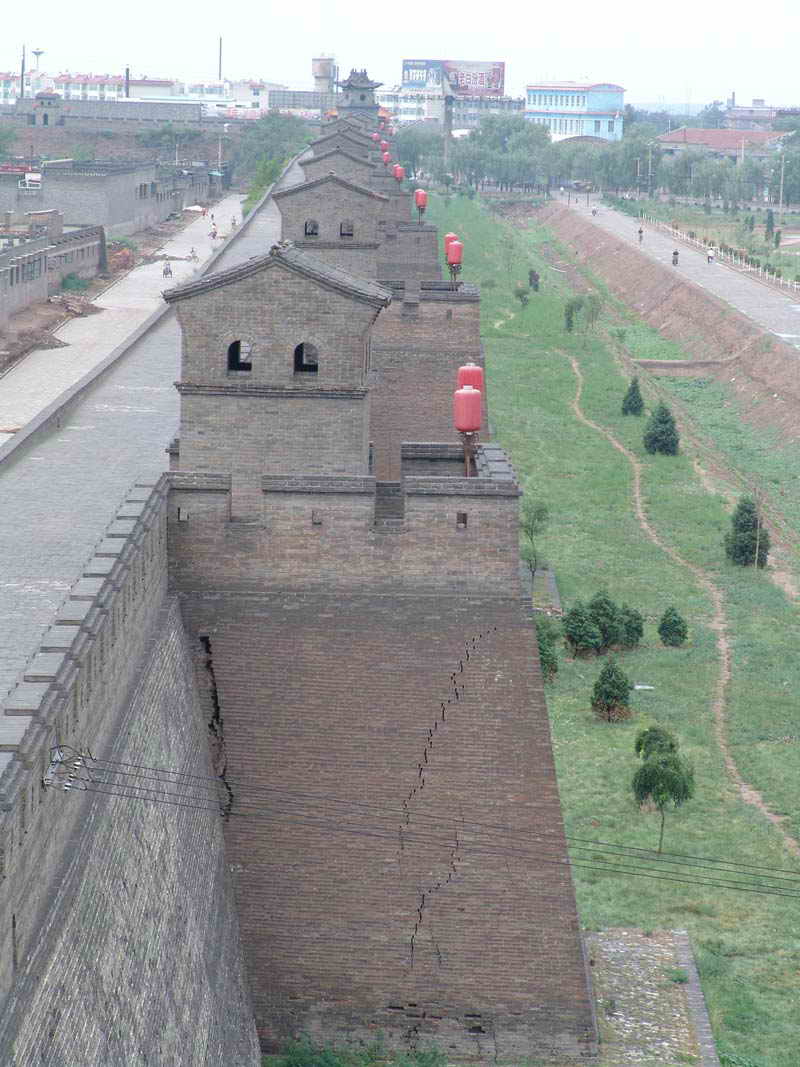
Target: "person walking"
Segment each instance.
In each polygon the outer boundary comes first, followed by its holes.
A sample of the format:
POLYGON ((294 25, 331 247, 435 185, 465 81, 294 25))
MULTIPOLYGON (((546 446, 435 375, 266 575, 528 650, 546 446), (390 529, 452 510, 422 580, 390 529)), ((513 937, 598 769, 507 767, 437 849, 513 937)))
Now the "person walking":
POLYGON ((676 248, 672 254, 672 265, 677 266, 678 264, 679 252, 676 248))
POLYGON ((707 260, 708 264, 713 264, 715 257, 715 250, 713 246, 709 246, 707 250, 707 260))
POLYGON ((644 232, 642 227, 640 226, 638 230, 638 240, 640 245, 643 241, 643 238, 644 232))
POLYGON ((163 266, 162 275, 165 278, 171 278, 173 275, 172 269, 169 261, 165 261, 163 266))

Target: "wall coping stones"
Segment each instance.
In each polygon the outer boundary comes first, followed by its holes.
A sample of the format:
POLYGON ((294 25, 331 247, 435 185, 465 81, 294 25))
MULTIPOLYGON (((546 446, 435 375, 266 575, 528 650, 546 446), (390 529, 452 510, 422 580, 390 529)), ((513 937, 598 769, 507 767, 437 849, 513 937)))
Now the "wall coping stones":
POLYGON ((42 651, 34 656, 30 664, 26 667, 23 675, 24 681, 34 683, 49 682, 55 680, 66 660, 66 652, 48 652, 42 651))
POLYGON ((98 545, 95 551, 95 557, 119 557, 123 551, 124 545, 123 539, 119 536, 115 535, 110 537, 105 537, 98 545))
POLYGON ((85 620, 93 606, 91 601, 82 601, 74 600, 70 597, 59 609, 56 615, 55 624, 59 625, 63 624, 80 626, 85 620))
POLYGON ((31 682, 23 681, 5 698, 2 704, 3 716, 37 716, 50 686, 50 682, 31 682))
POLYGON ((116 559, 105 557, 99 557, 95 555, 86 566, 83 572, 84 577, 108 577, 114 567, 118 563, 116 559))
POLYGON ((343 251, 354 250, 373 250, 381 247, 381 242, 357 241, 349 239, 343 239, 339 241, 320 241, 316 239, 312 240, 295 240, 295 246, 301 249, 306 250, 320 249, 323 250, 339 250, 343 251))
POLYGON ((246 397, 276 397, 287 399, 294 397, 307 398, 343 399, 348 400, 365 398, 368 392, 364 389, 341 387, 327 387, 319 388, 297 387, 282 388, 273 386, 245 383, 238 383, 209 385, 189 382, 176 382, 175 387, 181 395, 202 395, 211 396, 218 395, 246 397))
POLYGON ((359 477, 347 476, 309 476, 263 476, 260 481, 263 493, 274 492, 319 494, 333 493, 375 495, 376 479, 370 476, 359 477))
POLYGON ((105 578, 83 577, 75 583, 70 592, 68 597, 72 600, 82 600, 94 602, 101 592, 105 583, 105 578))
POLYGON ((79 635, 81 631, 79 626, 67 623, 52 625, 43 638, 40 647, 42 652, 46 653, 53 652, 68 652, 79 635))
POLYGON ((170 490, 216 492, 227 493, 231 491, 232 481, 232 475, 226 473, 174 471, 167 474, 168 483, 170 490))
POLYGON ((107 537, 114 538, 127 539, 132 533, 135 527, 135 522, 132 520, 114 520, 109 526, 106 532, 107 537))
POLYGON ((406 496, 429 496, 433 495, 479 497, 491 497, 504 496, 515 498, 523 495, 515 481, 497 481, 483 477, 469 478, 405 476, 404 482, 406 496))
MULTIPOLYGON (((25 733, 32 720, 30 716, 21 715, 10 717, 3 715, 0 718, 0 752, 13 753, 19 748, 25 733)), ((3 795, 7 795, 7 789, 2 789, 3 795)))

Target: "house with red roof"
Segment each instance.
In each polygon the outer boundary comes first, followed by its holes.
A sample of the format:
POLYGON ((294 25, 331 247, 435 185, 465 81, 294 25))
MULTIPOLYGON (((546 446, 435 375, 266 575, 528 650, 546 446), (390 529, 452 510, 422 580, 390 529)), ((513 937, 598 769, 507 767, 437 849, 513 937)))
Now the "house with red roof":
POLYGON ((765 158, 781 147, 787 134, 783 132, 721 129, 709 129, 683 127, 660 135, 657 140, 665 154, 674 156, 691 149, 704 151, 719 158, 765 158))

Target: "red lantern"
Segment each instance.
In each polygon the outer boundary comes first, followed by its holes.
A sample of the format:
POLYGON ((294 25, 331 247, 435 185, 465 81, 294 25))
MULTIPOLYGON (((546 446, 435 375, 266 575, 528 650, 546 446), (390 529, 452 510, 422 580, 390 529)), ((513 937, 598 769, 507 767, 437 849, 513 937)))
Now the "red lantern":
POLYGON ((402 183, 402 182, 405 177, 405 171, 403 167, 397 164, 394 169, 394 176, 398 183, 402 183))
POLYGON ((468 384, 454 391, 453 406, 455 429, 460 433, 476 433, 480 430, 481 422, 482 393, 468 384))
POLYGON ((391 161, 391 156, 389 152, 383 151, 382 157, 384 165, 388 167, 388 165, 391 161))
POLYGON ((462 262, 463 251, 464 245, 456 238, 448 243, 446 254, 447 262, 450 267, 460 266, 462 262))
POLYGON ((458 368, 457 377, 457 384, 458 388, 468 385, 482 392, 484 391, 484 378, 483 369, 472 361, 458 368))
POLYGON ((376 132, 374 132, 371 136, 372 140, 375 142, 379 142, 380 140, 380 135, 376 132))
POLYGON ((415 201, 415 205, 419 210, 424 211, 427 206, 427 192, 421 189, 417 189, 414 195, 415 201))
POLYGON ((392 171, 393 175, 397 178, 398 172, 401 169, 399 164, 397 163, 393 166, 392 171))
POLYGON ((451 232, 449 232, 444 235, 443 242, 444 242, 445 254, 447 251, 451 242, 458 239, 457 235, 451 232))
POLYGON ((388 151, 389 147, 389 143, 388 142, 384 140, 380 140, 380 147, 382 151, 383 152, 384 152, 388 151))

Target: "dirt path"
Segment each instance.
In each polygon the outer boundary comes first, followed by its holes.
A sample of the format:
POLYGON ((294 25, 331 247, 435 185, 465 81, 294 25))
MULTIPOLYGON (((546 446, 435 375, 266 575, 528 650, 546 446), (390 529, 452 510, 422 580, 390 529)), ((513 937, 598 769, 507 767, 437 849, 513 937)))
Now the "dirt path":
POLYGON ((571 407, 577 419, 606 438, 630 463, 633 474, 633 504, 638 523, 648 539, 678 565, 689 571, 698 583, 708 594, 713 606, 713 613, 710 626, 716 637, 716 645, 719 655, 719 672, 714 688, 712 702, 715 735, 723 757, 726 770, 745 802, 757 808, 778 830, 787 849, 795 856, 800 856, 800 843, 782 827, 782 817, 771 811, 760 793, 743 779, 729 749, 726 733, 726 697, 731 675, 731 651, 728 636, 723 594, 705 570, 689 562, 663 540, 650 522, 643 506, 641 486, 642 476, 642 464, 610 431, 592 421, 584 414, 580 404, 584 380, 579 364, 575 358, 562 353, 570 361, 576 380, 576 391, 571 407))

